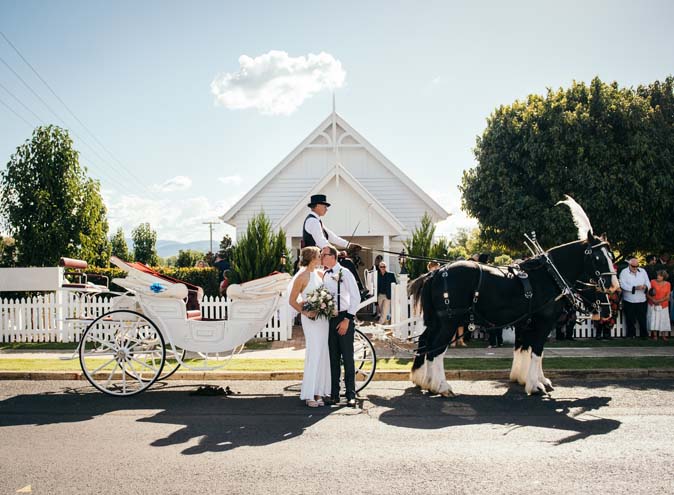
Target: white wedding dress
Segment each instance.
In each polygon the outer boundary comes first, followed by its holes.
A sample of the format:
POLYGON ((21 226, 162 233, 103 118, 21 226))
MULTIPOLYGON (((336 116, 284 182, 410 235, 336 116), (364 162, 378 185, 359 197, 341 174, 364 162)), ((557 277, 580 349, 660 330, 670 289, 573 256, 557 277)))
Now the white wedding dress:
MULTIPOLYGON (((314 396, 329 396, 331 392, 331 383, 329 351, 328 344, 329 324, 327 319, 312 320, 302 315, 301 320, 306 344, 304 370, 300 399, 305 400, 314 400, 314 396)), ((306 288, 302 291, 301 296, 302 301, 307 300, 307 295, 323 284, 317 272, 311 271, 310 280, 306 288)))

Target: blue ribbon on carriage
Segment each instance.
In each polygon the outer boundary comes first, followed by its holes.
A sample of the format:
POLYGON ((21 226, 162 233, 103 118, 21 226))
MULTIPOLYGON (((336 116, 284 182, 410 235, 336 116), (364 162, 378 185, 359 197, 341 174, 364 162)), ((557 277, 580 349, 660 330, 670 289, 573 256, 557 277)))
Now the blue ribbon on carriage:
POLYGON ((163 292, 167 290, 165 286, 159 283, 152 283, 154 284, 150 285, 150 290, 154 293, 159 293, 163 292))

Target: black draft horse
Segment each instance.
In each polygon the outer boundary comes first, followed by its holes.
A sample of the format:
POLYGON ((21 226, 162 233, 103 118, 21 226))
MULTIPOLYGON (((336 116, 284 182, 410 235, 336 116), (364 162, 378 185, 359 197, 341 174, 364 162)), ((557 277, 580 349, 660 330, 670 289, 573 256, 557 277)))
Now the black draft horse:
POLYGON ((444 354, 458 327, 470 323, 495 328, 509 326, 516 327, 516 339, 510 379, 524 385, 526 393, 546 393, 546 387, 552 390, 552 383, 543 375, 542 362, 545 340, 564 310, 582 300, 586 310, 604 314, 610 311, 607 294, 618 290, 618 282, 607 242, 593 235, 589 220, 581 207, 567 195, 565 200, 556 204, 565 204, 570 208, 579 233, 579 240, 555 247, 509 269, 468 261, 456 262, 417 278, 410 285, 409 290, 416 304, 421 304, 426 329, 421 336, 411 373, 411 381, 423 389, 446 396, 454 395, 445 378, 444 367, 444 354))

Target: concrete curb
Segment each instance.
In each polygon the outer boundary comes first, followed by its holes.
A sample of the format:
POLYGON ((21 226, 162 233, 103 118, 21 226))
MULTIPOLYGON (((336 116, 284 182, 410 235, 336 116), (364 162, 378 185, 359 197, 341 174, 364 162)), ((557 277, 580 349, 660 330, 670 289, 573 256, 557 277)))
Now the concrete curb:
MULTIPOLYGON (((546 377, 557 379, 562 378, 614 380, 645 379, 674 379, 674 369, 596 369, 592 370, 580 369, 559 370, 545 369, 546 377)), ((228 372, 177 372, 168 379, 171 380, 196 381, 235 381, 239 380, 262 381, 288 381, 293 380, 302 381, 303 371, 230 371, 228 372)), ((55 371, 49 372, 33 371, 29 372, 9 371, 0 371, 0 380, 62 380, 86 380, 81 371, 55 371)), ((453 381, 462 380, 508 380, 510 369, 502 370, 450 370, 445 372, 446 378, 453 381)), ((409 381, 409 370, 383 370, 375 372, 374 381, 409 381)))

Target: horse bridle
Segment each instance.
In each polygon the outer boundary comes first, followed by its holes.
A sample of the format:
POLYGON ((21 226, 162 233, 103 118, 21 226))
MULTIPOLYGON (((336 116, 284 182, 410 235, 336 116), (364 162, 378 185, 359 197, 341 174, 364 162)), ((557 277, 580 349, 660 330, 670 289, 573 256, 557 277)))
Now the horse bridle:
POLYGON ((590 274, 589 281, 576 280, 575 285, 576 292, 578 296, 582 301, 584 306, 594 308, 595 311, 599 313, 602 306, 610 306, 609 296, 610 292, 604 281, 604 276, 615 276, 615 272, 602 272, 596 267, 594 256, 595 250, 600 249, 608 248, 608 242, 602 241, 597 244, 592 245, 585 249, 584 256, 585 273, 590 274), (595 294, 595 298, 594 302, 583 293, 592 290, 595 294), (606 300, 603 303, 596 295, 603 294, 606 300))

